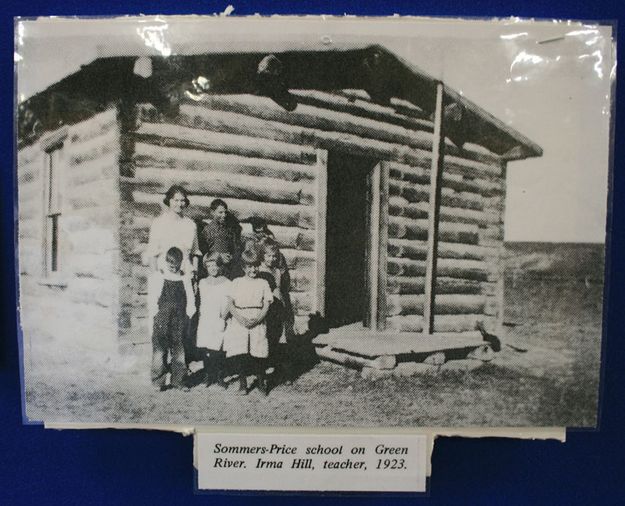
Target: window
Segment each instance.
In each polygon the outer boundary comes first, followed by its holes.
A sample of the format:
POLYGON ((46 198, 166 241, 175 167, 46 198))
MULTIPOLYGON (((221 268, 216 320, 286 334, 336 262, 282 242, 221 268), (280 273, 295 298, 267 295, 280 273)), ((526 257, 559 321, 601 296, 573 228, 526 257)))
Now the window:
POLYGON ((61 239, 60 228, 62 212, 62 194, 63 144, 59 143, 47 149, 45 156, 44 205, 45 218, 44 229, 44 276, 53 276, 61 272, 62 264, 60 256, 61 246, 61 239))

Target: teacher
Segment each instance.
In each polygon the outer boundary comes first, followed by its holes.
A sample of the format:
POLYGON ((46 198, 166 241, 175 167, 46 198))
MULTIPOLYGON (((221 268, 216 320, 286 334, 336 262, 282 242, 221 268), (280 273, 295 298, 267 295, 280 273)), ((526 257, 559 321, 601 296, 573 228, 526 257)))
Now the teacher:
POLYGON ((198 269, 198 259, 201 254, 198 245, 197 228, 193 220, 188 217, 184 216, 185 210, 190 204, 187 192, 182 186, 174 185, 168 189, 163 200, 166 207, 160 215, 154 219, 150 227, 149 240, 145 255, 148 263, 152 270, 161 270, 164 266, 164 258, 167 251, 172 247, 178 247, 183 253, 183 262, 181 267, 184 273, 196 278, 198 269))

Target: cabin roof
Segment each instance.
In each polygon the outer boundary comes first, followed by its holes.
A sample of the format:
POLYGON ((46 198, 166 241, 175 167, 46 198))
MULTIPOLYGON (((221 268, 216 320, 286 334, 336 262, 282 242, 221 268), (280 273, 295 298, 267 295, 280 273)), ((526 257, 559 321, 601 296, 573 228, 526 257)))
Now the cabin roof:
MULTIPOLYGON (((152 76, 145 80, 134 74, 134 65, 139 55, 100 57, 20 104, 20 123, 27 109, 36 117, 49 115, 54 101, 56 112, 70 109, 63 104, 70 100, 79 104, 79 112, 73 104, 71 112, 61 116, 64 123, 72 123, 72 117, 84 116, 89 111, 100 110, 110 103, 126 99, 132 89, 145 101, 145 96, 174 83, 191 82, 200 75, 210 79, 210 93, 259 93, 257 70, 260 62, 269 54, 275 55, 281 63, 282 79, 288 89, 310 89, 326 91, 349 89, 361 89, 367 92, 373 102, 388 104, 391 97, 406 100, 421 109, 426 118, 433 113, 437 85, 439 81, 380 45, 363 45, 347 44, 341 47, 334 44, 329 48, 294 50, 284 46, 266 47, 255 49, 248 47, 227 51, 222 46, 196 54, 164 56, 151 56, 152 76)), ((542 148, 522 134, 446 85, 443 100, 450 119, 445 123, 446 135, 456 144, 470 143, 480 145, 509 161, 542 155, 542 148)), ((45 126, 51 127, 49 119, 45 126)))

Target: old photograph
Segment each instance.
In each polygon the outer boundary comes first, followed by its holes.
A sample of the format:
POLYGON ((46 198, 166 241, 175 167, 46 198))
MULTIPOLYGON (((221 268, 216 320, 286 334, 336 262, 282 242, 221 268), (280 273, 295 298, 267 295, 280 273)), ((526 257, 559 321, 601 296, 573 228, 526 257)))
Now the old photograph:
POLYGON ((611 26, 511 20, 145 17, 116 19, 44 19, 16 21, 17 232, 19 299, 25 419, 32 422, 341 427, 596 427, 600 389, 606 224, 610 155, 611 93, 614 77, 614 51, 611 26))

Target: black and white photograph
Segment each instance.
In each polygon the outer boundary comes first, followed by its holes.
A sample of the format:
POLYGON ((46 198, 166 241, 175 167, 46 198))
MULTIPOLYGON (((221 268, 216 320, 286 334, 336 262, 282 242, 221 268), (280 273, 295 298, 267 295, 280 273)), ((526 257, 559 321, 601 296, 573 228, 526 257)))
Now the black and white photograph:
POLYGON ((25 421, 55 424, 326 427, 597 427, 601 383, 604 278, 615 54, 611 25, 548 21, 373 18, 322 18, 131 17, 115 19, 25 19, 16 21, 16 168, 19 311, 25 421))

